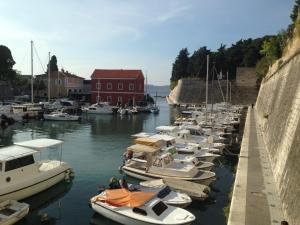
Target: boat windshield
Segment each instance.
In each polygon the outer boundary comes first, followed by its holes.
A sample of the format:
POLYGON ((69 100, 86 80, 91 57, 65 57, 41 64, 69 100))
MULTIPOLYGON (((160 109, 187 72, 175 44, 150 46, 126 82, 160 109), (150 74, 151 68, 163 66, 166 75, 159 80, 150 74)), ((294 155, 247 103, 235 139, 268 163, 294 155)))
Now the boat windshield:
POLYGON ((154 161, 153 166, 159 167, 162 167, 162 160, 159 158, 158 158, 154 161))
POLYGON ((160 201, 152 207, 153 212, 158 216, 159 216, 169 207, 161 201, 160 201))

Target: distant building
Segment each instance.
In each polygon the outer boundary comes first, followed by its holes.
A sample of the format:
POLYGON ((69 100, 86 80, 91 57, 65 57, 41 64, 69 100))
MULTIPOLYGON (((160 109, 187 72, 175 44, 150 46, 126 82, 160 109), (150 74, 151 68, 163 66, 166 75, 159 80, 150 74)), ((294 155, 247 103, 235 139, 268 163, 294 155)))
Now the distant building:
POLYGON ((91 76, 91 84, 92 92, 91 101, 92 103, 101 102, 109 102, 113 105, 117 105, 118 103, 122 105, 131 104, 135 101, 139 101, 143 100, 144 94, 144 78, 143 74, 141 70, 113 70, 95 69, 91 76))
POLYGON ((89 102, 91 101, 91 80, 84 80, 83 83, 83 87, 82 100, 89 102))
MULTIPOLYGON (((81 95, 83 91, 83 82, 84 78, 78 76, 64 71, 55 71, 50 73, 50 94, 51 98, 55 98, 73 96, 81 95)), ((36 76, 36 85, 38 90, 38 96, 43 97, 47 97, 48 95, 48 74, 42 74, 44 75, 40 75, 36 76)))

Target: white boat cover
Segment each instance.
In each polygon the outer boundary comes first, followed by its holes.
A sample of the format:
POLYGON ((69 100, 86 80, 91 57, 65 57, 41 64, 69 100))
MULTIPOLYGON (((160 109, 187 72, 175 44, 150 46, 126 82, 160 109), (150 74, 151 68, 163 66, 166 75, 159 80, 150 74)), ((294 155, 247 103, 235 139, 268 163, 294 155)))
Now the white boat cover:
POLYGON ((13 145, 11 146, 0 148, 0 161, 6 161, 22 157, 23 156, 31 155, 35 153, 37 153, 38 152, 32 149, 20 146, 14 145, 13 145))
POLYGON ((167 141, 171 142, 175 141, 175 138, 172 136, 159 134, 155 134, 155 135, 148 137, 151 138, 166 141, 164 142, 169 142, 167 141))
POLYGON ((142 132, 135 134, 131 135, 131 137, 136 138, 144 138, 154 135, 154 133, 151 133, 142 132))
POLYGON ((157 148, 149 146, 139 144, 135 144, 135 145, 130 146, 126 149, 129 151, 132 151, 136 153, 141 152, 150 153, 154 153, 158 151, 160 149, 158 148, 157 148))
POLYGON ((18 142, 14 143, 14 144, 19 146, 31 148, 38 151, 42 150, 42 149, 54 146, 60 145, 64 142, 63 141, 54 139, 41 138, 41 139, 30 140, 28 141, 18 142))
POLYGON ((167 132, 173 132, 179 129, 178 128, 177 126, 160 126, 156 127, 157 132, 158 131, 167 132))

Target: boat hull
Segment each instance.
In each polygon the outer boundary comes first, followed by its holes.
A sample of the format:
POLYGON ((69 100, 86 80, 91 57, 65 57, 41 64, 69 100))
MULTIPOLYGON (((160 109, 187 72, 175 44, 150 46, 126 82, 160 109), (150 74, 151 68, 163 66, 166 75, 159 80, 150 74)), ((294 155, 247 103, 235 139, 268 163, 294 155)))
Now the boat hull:
POLYGON ((174 179, 190 181, 203 184, 209 186, 209 184, 215 180, 215 178, 214 176, 203 179, 195 178, 177 177, 168 176, 155 174, 151 174, 141 171, 134 169, 129 169, 123 166, 122 169, 125 174, 132 177, 136 178, 140 180, 149 180, 165 178, 170 178, 174 179))
POLYGON ((97 111, 93 111, 87 110, 87 112, 86 110, 87 114, 113 114, 112 110, 111 112, 101 111, 99 111, 95 112, 97 111))
POLYGON ((66 118, 60 117, 55 117, 47 115, 44 115, 44 119, 46 120, 53 121, 79 121, 80 119, 80 117, 78 116, 74 116, 66 118))
MULTIPOLYGON (((12 215, 5 218, 2 218, 1 223, 0 221, 1 225, 9 225, 17 223, 19 221, 26 216, 29 212, 29 205, 25 204, 28 205, 26 207, 24 206, 18 211, 17 211, 13 214, 12 215)), ((10 204, 15 204, 10 202, 12 201, 9 201, 10 204)), ((18 203, 20 204, 24 204, 25 203, 18 203)))
POLYGON ((5 194, 0 195, 0 202, 11 199, 17 200, 21 200, 34 195, 47 189, 48 189, 66 178, 66 175, 70 169, 67 169, 45 180, 40 181, 36 183, 12 192, 5 194))
MULTIPOLYGON (((96 203, 91 203, 93 210, 107 218, 117 222, 121 224, 128 225, 155 225, 153 224, 162 225, 166 225, 166 223, 152 223, 134 219, 126 216, 119 213, 114 212, 114 211, 107 208, 103 206, 96 203)), ((191 224, 190 222, 188 223, 178 223, 178 225, 187 225, 191 224)), ((172 224, 167 224, 170 225, 172 224)))

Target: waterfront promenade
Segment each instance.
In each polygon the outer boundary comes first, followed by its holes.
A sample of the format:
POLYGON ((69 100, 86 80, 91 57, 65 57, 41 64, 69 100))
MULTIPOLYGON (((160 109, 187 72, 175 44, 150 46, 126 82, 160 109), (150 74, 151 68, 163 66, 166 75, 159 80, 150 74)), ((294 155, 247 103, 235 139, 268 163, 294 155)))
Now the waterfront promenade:
POLYGON ((244 133, 236 176, 232 197, 230 212, 228 221, 228 225, 257 225, 280 224, 281 221, 284 220, 281 207, 281 203, 276 189, 276 185, 272 171, 268 155, 266 151, 262 136, 261 130, 257 123, 255 109, 249 107, 246 120, 244 133))

